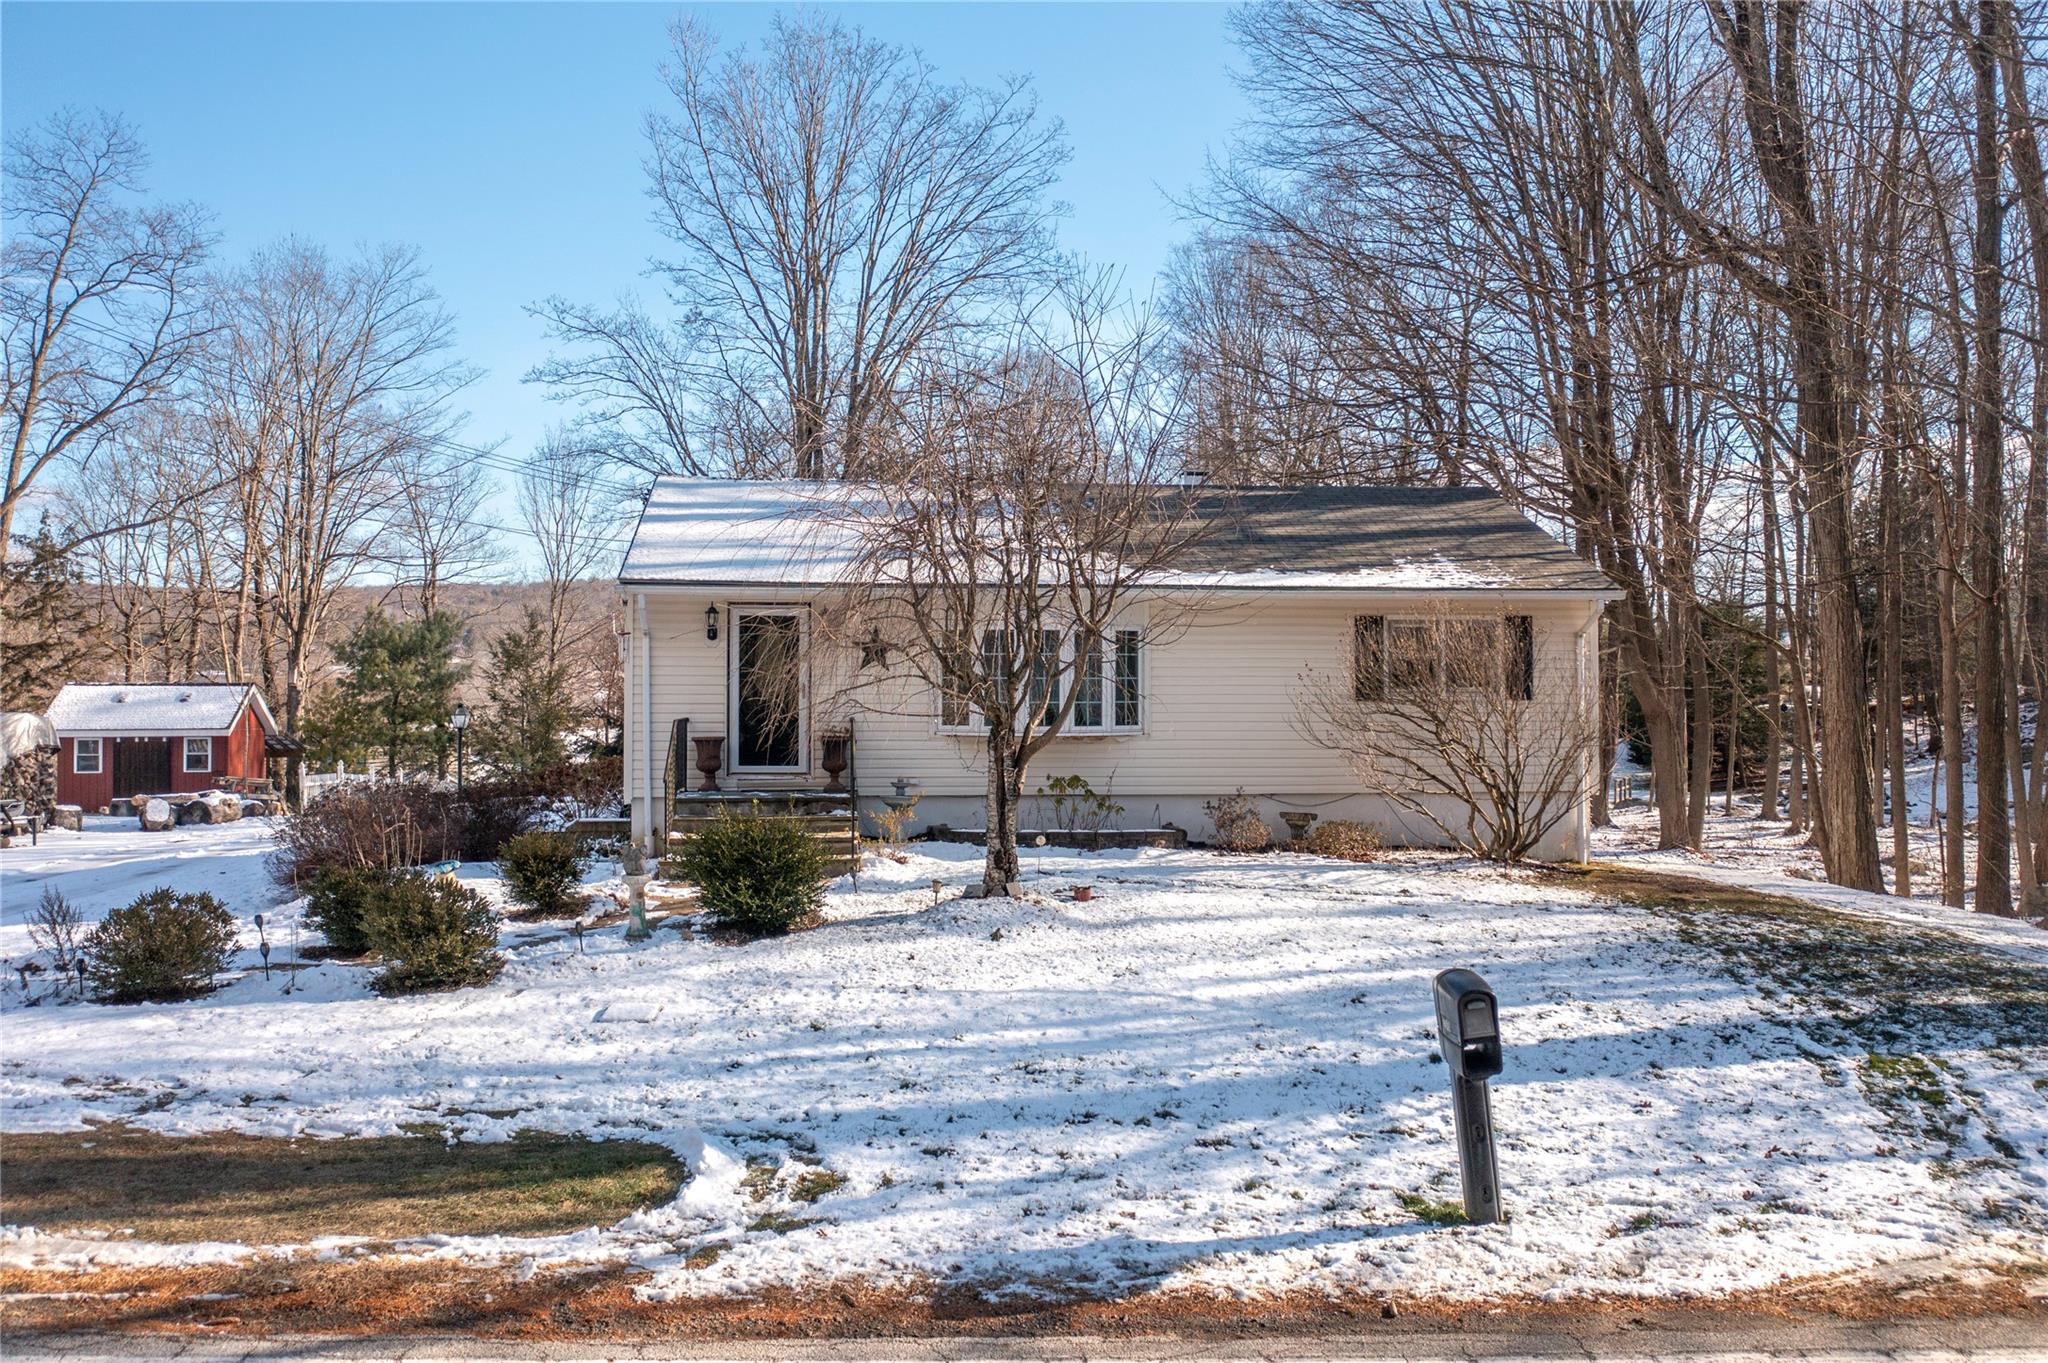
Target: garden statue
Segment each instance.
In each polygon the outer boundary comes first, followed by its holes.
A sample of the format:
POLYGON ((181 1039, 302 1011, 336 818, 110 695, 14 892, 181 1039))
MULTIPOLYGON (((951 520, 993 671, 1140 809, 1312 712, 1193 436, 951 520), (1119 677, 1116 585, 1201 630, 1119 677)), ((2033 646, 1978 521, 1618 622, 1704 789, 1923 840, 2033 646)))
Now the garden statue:
POLYGON ((652 934, 646 920, 646 887, 653 878, 652 856, 637 842, 630 839, 622 843, 618 856, 623 881, 627 887, 629 920, 625 933, 626 941, 640 941, 648 939, 652 934))

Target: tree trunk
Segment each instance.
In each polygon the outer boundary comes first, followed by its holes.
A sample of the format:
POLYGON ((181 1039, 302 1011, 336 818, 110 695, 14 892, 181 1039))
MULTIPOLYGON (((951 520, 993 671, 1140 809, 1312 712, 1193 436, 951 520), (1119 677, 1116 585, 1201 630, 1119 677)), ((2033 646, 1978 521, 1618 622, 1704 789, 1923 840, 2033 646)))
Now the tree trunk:
POLYGON ((1021 878, 1017 840, 1019 813, 1022 797, 1023 772, 1018 763, 1016 736, 1001 722, 990 725, 986 742, 987 762, 985 863, 982 891, 989 896, 1007 895, 1009 885, 1021 878))
MULTIPOLYGON (((1965 800, 1964 779, 1965 737, 1962 724, 1959 631, 1955 615, 1955 573, 1952 565, 1944 564, 1937 568, 1937 621, 1941 655, 1940 694, 1945 820, 1942 831, 1943 853, 1943 903, 1957 908, 1965 904, 1965 800)), ((1943 537, 1952 546, 1953 535, 1943 537)), ((1952 555, 1951 547, 1943 557, 1952 555)))
POLYGON ((1900 528, 1900 422, 1887 421, 1880 478, 1880 511, 1883 566, 1879 652, 1880 732, 1884 737, 1890 793, 1894 893, 1905 898, 1911 895, 1910 814, 1905 782, 1903 691, 1903 565, 1900 528))
POLYGON ((1773 822, 1779 817, 1780 764, 1782 757, 1782 695, 1779 651, 1778 570, 1782 547, 1777 518, 1775 481, 1767 434, 1766 445, 1760 461, 1764 523, 1763 574, 1764 631, 1770 642, 1764 657, 1765 710, 1767 723, 1760 817, 1773 822))
POLYGON ((1684 612, 1688 617, 1686 648, 1691 710, 1689 775, 1686 815, 1687 845, 1698 851, 1704 847, 1704 827, 1711 790, 1714 721, 1711 692, 1711 679, 1702 626, 1702 612, 1693 605, 1684 612))
POLYGON ((2002 285, 2002 230, 2000 108, 1998 85, 1999 8, 1994 0, 1980 0, 1978 30, 1968 49, 1975 80, 1975 152, 1973 182, 1976 216, 1972 253, 1973 367, 1970 441, 1973 467, 1971 585, 1976 617, 1975 689, 1978 817, 1976 910, 2001 915, 2012 913, 2011 862, 2012 852, 2006 738, 2003 446, 2002 285))

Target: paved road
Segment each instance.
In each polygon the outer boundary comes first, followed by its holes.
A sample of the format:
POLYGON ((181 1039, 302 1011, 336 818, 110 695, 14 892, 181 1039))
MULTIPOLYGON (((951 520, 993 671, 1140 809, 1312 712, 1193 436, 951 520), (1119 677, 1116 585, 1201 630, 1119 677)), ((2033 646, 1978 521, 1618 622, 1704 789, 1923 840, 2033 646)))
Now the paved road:
POLYGON ((352 1339, 301 1337, 271 1341, 178 1335, 80 1335, 12 1337, 0 1344, 6 1359, 55 1363, 130 1363, 158 1359, 194 1363, 289 1360, 293 1363, 482 1363, 489 1359, 515 1363, 657 1363, 661 1360, 852 1360, 856 1363, 940 1363, 953 1360, 1299 1360, 1304 1363, 1352 1359, 1386 1363, 1762 1363, 2038 1363, 2048 1362, 2048 1325, 2038 1313, 2021 1318, 1887 1325, 1826 1324, 1695 1331, 1663 1330, 1481 1334, 1386 1330, 1369 1335, 1187 1340, 1168 1337, 967 1338, 675 1343, 632 1345, 563 1342, 525 1345, 459 1338, 352 1339))

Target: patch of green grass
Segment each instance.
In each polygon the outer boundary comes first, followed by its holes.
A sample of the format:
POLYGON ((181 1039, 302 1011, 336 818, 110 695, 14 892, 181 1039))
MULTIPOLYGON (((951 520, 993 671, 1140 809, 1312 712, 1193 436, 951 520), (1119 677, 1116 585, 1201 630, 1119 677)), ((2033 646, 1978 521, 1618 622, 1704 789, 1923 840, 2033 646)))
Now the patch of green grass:
POLYGON ((1591 888, 1670 920, 1680 941, 1718 954, 1724 970, 1805 1035, 1799 1047, 1833 1084, 1854 1076, 1868 1101, 1905 1140, 1933 1153, 1939 1166, 1951 1166, 1974 1127, 2001 1160, 2014 1162, 2018 1151, 1959 1073, 1937 1057, 1949 1049, 1985 1047, 1996 1055, 2019 1057, 2037 1048, 2048 1011, 2048 969, 1979 950, 1949 933, 1866 918, 1749 890, 1625 867, 1596 865, 1580 876, 1591 888))
POLYGON ((544 1235, 610 1224, 636 1211, 672 1199, 687 1173, 668 1149, 640 1141, 605 1141, 529 1132, 504 1142, 451 1144, 437 1135, 344 1139, 289 1139, 220 1133, 182 1138, 104 1125, 85 1132, 10 1134, 0 1140, 6 1174, 6 1220, 54 1232, 131 1231, 137 1240, 170 1243, 214 1240, 289 1244, 331 1234, 397 1239, 421 1235, 544 1235))
POLYGON ((1416 1218, 1427 1223, 1442 1226, 1468 1225, 1468 1220, 1462 1204, 1432 1199, 1420 1194, 1400 1192, 1395 1194, 1396 1200, 1403 1209, 1416 1218))
POLYGON ((731 1246, 728 1241, 715 1241, 695 1248, 686 1255, 683 1262, 686 1269, 701 1270, 711 1267, 731 1246))
POLYGON ((748 1193, 749 1199, 757 1203, 767 1200, 772 1194, 775 1182, 779 1172, 779 1165, 772 1159, 762 1156, 751 1156, 746 1159, 747 1171, 740 1181, 740 1187, 748 1193))
POLYGON ((779 1234, 785 1234, 817 1223, 815 1218, 807 1218, 775 1213, 766 1213, 757 1218, 747 1226, 748 1232, 769 1232, 779 1234))
POLYGON ((1870 1053, 1858 1062, 1858 1075, 1867 1099, 1895 1125, 1920 1138, 1953 1144, 1959 1133, 1960 1117, 1957 1104, 1945 1086, 1934 1064, 1919 1054, 1887 1055, 1870 1053))
POLYGON ((803 1203, 813 1203, 828 1194, 842 1187, 849 1181, 847 1175, 821 1168, 807 1170, 791 1182, 790 1195, 793 1200, 803 1203))

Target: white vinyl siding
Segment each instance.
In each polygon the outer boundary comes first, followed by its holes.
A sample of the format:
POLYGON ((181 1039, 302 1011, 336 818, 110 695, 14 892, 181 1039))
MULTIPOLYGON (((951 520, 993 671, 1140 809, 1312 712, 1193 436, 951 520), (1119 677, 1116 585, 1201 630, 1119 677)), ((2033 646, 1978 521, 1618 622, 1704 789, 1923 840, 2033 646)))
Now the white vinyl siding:
MULTIPOLYGON (((1172 797, 1285 792, 1294 797, 1356 794, 1361 785, 1342 757, 1309 744, 1296 729, 1294 697, 1306 668, 1346 676, 1354 655, 1354 622, 1359 616, 1421 617, 1442 609, 1493 620, 1528 614, 1537 705, 1560 704, 1597 688, 1569 684, 1593 663, 1579 636, 1597 620, 1598 604, 1587 600, 1443 603, 1409 594, 1210 594, 1184 622, 1169 605, 1141 622, 1135 688, 1125 687, 1123 703, 1138 705, 1138 729, 1114 726, 1119 695, 1114 636, 1074 678, 1076 716, 1099 705, 1106 728, 1091 731, 1076 722, 1034 762, 1030 779, 1077 774, 1130 808, 1133 827, 1150 821, 1152 803, 1172 797)), ((937 690, 918 680, 909 662, 893 652, 888 668, 862 668, 850 643, 836 662, 822 645, 813 659, 811 735, 838 730, 851 718, 855 737, 854 770, 860 791, 873 794, 899 776, 915 779, 926 796, 978 796, 985 792, 980 726, 942 726, 937 690), (849 677, 860 682, 853 700, 835 699, 849 677)), ((654 644, 653 743, 640 740, 638 655, 628 673, 628 791, 638 797, 645 751, 659 764, 675 717, 688 715, 692 734, 726 733, 727 639, 704 640, 704 609, 721 597, 699 591, 647 595, 654 644)), ((784 782, 823 781, 813 736, 810 770, 784 782)))

